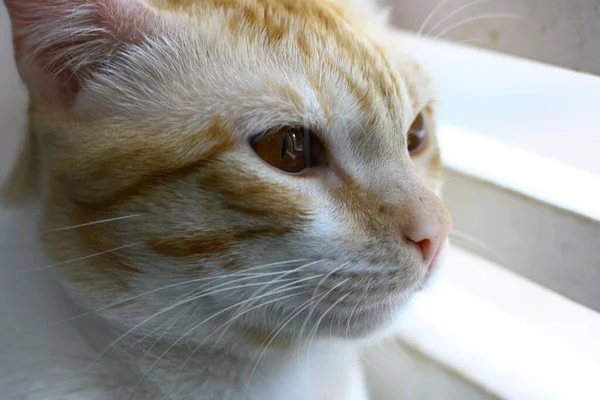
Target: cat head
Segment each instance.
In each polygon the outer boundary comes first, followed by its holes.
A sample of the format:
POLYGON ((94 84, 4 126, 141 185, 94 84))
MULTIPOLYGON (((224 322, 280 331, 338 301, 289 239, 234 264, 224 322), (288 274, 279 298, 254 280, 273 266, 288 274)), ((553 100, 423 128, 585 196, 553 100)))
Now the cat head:
MULTIPOLYGON (((433 93, 429 79, 417 62, 375 39, 369 24, 337 2, 309 0, 250 1, 112 0, 5 0, 12 20, 17 65, 30 93, 29 126, 39 173, 39 191, 44 203, 43 240, 65 283, 77 299, 115 323, 131 326, 142 323, 136 332, 148 332, 193 304, 195 321, 229 322, 229 331, 298 336, 301 327, 321 324, 323 331, 362 337, 382 327, 393 315, 399 303, 421 286, 442 250, 452 223, 446 209, 435 193, 440 183, 441 164, 435 133, 433 93)), ((183 328, 174 325, 171 332, 181 338, 183 328)))

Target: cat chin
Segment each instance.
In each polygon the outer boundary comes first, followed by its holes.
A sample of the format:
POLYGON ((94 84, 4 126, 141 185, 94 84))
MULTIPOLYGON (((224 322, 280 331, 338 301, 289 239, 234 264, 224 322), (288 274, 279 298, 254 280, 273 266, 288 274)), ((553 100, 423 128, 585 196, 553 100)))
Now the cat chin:
POLYGON ((324 315, 322 314, 327 308, 316 313, 317 321, 312 323, 309 331, 314 330, 314 336, 323 339, 343 340, 353 342, 367 342, 391 335, 392 328, 395 324, 403 307, 407 302, 408 294, 402 294, 373 306, 360 308, 348 307, 331 311, 324 315))

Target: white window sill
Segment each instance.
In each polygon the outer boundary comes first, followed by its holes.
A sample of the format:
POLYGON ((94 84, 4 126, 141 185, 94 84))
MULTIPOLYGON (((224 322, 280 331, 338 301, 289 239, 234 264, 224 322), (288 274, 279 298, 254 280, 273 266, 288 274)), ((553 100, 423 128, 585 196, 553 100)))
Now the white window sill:
MULTIPOLYGON (((600 315, 584 307, 520 277, 484 259, 453 246, 444 265, 435 276, 428 288, 417 295, 399 320, 398 328, 402 342, 461 376, 492 395, 505 399, 549 400, 554 399, 600 399, 600 315)), ((394 378, 398 386, 386 388, 389 398, 404 398, 397 393, 405 393, 413 378, 409 376, 404 379, 394 378)), ((424 388, 420 388, 421 393, 430 385, 435 387, 436 381, 425 381, 424 388)), ((432 396, 419 398, 444 398, 432 396)), ((394 358, 387 352, 388 359, 394 358)))
MULTIPOLYGON (((460 173, 469 175, 477 179, 485 180, 492 184, 508 189, 552 206, 563 209, 600 222, 600 175, 565 164, 551 158, 522 149, 505 141, 491 139, 487 136, 466 131, 450 125, 442 124, 440 128, 440 145, 446 167, 460 173)), ((598 154, 598 162, 600 165, 600 154, 598 154)))
POLYGON ((517 273, 591 308, 600 311, 600 253, 597 248, 600 241, 600 176, 573 167, 486 136, 465 131, 442 124, 440 138, 444 161, 448 169, 444 197, 455 221, 455 228, 482 242, 481 245, 466 242, 465 246, 517 273))

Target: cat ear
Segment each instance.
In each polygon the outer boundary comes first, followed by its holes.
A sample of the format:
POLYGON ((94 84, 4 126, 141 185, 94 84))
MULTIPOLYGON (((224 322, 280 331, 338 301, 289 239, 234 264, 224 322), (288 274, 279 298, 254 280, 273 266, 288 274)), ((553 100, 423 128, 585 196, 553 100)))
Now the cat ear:
POLYGON ((142 0, 5 0, 12 24, 15 55, 20 74, 27 85, 33 101, 44 101, 56 105, 66 107, 70 106, 87 78, 121 51, 125 46, 140 43, 146 38, 155 34, 158 26, 156 12, 142 0))

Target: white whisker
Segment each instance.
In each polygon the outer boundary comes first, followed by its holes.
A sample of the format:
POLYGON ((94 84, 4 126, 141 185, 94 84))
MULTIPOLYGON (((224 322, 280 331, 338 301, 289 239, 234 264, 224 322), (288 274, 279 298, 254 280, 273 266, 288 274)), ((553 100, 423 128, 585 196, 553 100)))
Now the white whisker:
MULTIPOLYGON (((332 270, 319 282, 315 288, 311 297, 314 298, 316 297, 318 291, 323 283, 336 272, 340 270, 349 264, 349 262, 346 262, 337 267, 332 270)), ((302 336, 307 323, 312 315, 318 304, 322 299, 321 297, 310 311, 301 327, 299 334, 299 338, 302 339, 302 336)), ((300 349, 298 349, 298 362, 300 362, 300 349)))
MULTIPOLYGON (((256 309, 261 308, 267 305, 275 303, 307 292, 301 292, 299 293, 294 293, 279 297, 275 299, 269 300, 262 303, 254 306, 240 313, 236 313, 233 317, 218 327, 209 335, 200 342, 196 347, 192 353, 188 356, 180 370, 181 371, 199 348, 218 331, 231 325, 231 323, 240 317, 256 309)), ((291 290, 299 289, 306 285, 301 286, 288 288, 280 290, 271 291, 263 296, 260 296, 258 299, 254 298, 250 300, 257 300, 263 297, 267 297, 291 290)), ((221 335, 217 340, 216 343, 218 343, 227 331, 227 329, 224 329, 221 335)), ((296 282, 292 282, 295 284, 296 282)))
MULTIPOLYGON (((295 273, 318 263, 322 261, 323 260, 318 260, 298 267, 287 272, 283 274, 279 277, 275 279, 268 285, 267 284, 264 288, 260 288, 258 292, 256 295, 260 294, 260 289, 266 290, 268 287, 271 284, 276 283, 286 276, 295 273)), ((251 302, 245 305, 250 307, 251 302)), ((321 274, 320 273, 319 277, 323 275, 321 274)), ((242 310, 239 311, 243 311, 243 308, 242 310)))
MULTIPOLYGON (((170 319, 168 319, 150 332, 134 342, 134 343, 126 347, 124 350, 127 351, 133 348, 147 339, 151 337, 162 328, 173 320, 177 321, 188 311, 193 307, 193 304, 183 310, 174 317, 170 319)), ((165 329, 168 330, 174 325, 171 325, 165 329)), ((186 296, 194 292, 195 291, 190 291, 186 296)))
POLYGON ((134 214, 130 215, 112 218, 101 220, 91 222, 54 229, 42 231, 41 234, 46 234, 50 233, 61 232, 75 229, 83 227, 91 226, 106 223, 135 218, 136 218, 141 216, 145 214, 134 214))
POLYGON ((193 308, 194 304, 192 304, 182 310, 174 319, 173 317, 173 322, 158 336, 152 344, 145 352, 140 361, 143 361, 150 352, 160 341, 169 331, 185 314, 187 312, 193 308))
POLYGON ((137 242, 121 246, 104 251, 81 257, 65 261, 50 265, 25 270, 16 272, 15 275, 25 274, 26 273, 40 271, 54 268, 66 265, 73 263, 90 259, 111 253, 117 251, 129 248, 143 244, 143 242, 137 242))
POLYGON ((480 251, 490 258, 494 259, 498 262, 504 264, 506 261, 504 256, 481 240, 465 233, 460 231, 455 230, 450 233, 451 240, 463 241, 463 243, 469 244, 475 247, 480 251))
POLYGON ((417 33, 417 36, 421 36, 423 31, 427 25, 436 14, 442 7, 450 1, 448 0, 441 0, 436 6, 428 15, 425 20, 424 20, 417 33))
POLYGON ((480 45, 482 44, 482 40, 477 38, 469 38, 471 39, 467 39, 458 41, 454 41, 453 43, 458 44, 465 44, 474 43, 480 45))
MULTIPOLYGON (((328 313, 338 304, 346 298, 350 293, 348 293, 339 299, 321 315, 312 331, 312 339, 311 336, 311 330, 308 335, 309 339, 309 343, 307 353, 307 370, 310 366, 310 351, 318 330, 320 324, 326 315, 328 313)), ((321 297, 315 305, 314 308, 318 307, 317 306, 322 300, 336 289, 346 283, 350 278, 345 279, 334 286, 321 297)), ((309 389, 310 394, 310 374, 308 370, 307 371, 307 377, 309 389)))
POLYGON ((352 319, 354 315, 354 314, 358 308, 359 304, 358 300, 352 308, 346 325, 346 329, 345 336, 347 342, 348 340, 351 324, 352 319))
MULTIPOLYGON (((201 322, 197 324, 192 328, 187 331, 178 339, 163 352, 148 369, 136 384, 133 388, 130 397, 132 396, 139 385, 144 381, 147 376, 152 370, 162 359, 165 355, 185 338, 196 330, 205 323, 234 308, 239 306, 240 302, 233 305, 225 308, 205 319, 201 322)), ((246 287, 253 285, 256 286, 257 284, 252 284, 248 285, 241 285, 236 287, 225 289, 227 290, 236 289, 246 287)), ((251 298, 243 301, 244 302, 248 302, 257 300, 255 298, 251 298)), ((264 285, 266 282, 262 282, 258 285, 264 285)), ((214 291, 209 294, 214 294, 214 291)), ((204 295, 199 296, 204 298, 204 295)), ((264 298, 267 295, 263 295, 264 298)))
MULTIPOLYGON (((253 283, 241 285, 238 285, 208 292, 204 292, 200 294, 174 304, 163 309, 140 322, 120 336, 102 351, 91 361, 90 366, 94 364, 105 354, 116 345, 137 329, 156 317, 182 305, 202 298, 226 291, 256 286, 265 284, 263 281, 258 283, 253 283)), ((220 286, 226 285, 231 283, 221 284, 220 286)))
MULTIPOLYGON (((292 270, 287 273, 282 275, 281 277, 274 280, 271 284, 273 283, 277 283, 280 279, 292 273, 295 273, 303 269, 313 265, 323 260, 307 264, 304 265, 292 270)), ((294 282, 296 283, 305 281, 310 279, 314 279, 314 277, 310 277, 309 279, 302 279, 298 281, 294 282)), ((316 276, 316 277, 320 277, 323 275, 321 274, 317 275, 316 276)), ((245 311, 244 310, 243 308, 240 312, 241 312, 245 311)), ((260 291, 256 294, 256 295, 260 294, 260 291)), ((266 288, 265 289, 269 286, 268 285, 264 287, 266 288)), ((283 285, 283 287, 287 286, 288 285, 283 285)), ((222 335, 219 339, 219 341, 222 337, 222 335)), ((250 305, 251 303, 247 304, 250 305)))
MULTIPOLYGON (((299 306, 299 309, 290 317, 281 324, 276 332, 271 337, 261 353, 256 363, 255 363, 247 382, 243 397, 245 399, 247 390, 256 370, 261 359, 270 345, 286 326, 296 317, 302 312, 312 305, 314 298, 310 298, 299 306)), ((261 344, 261 348, 265 344, 266 340, 261 344)), ((247 367, 244 372, 246 373, 247 367)))
POLYGON ((462 11, 467 9, 478 4, 483 3, 488 1, 490 0, 475 0, 460 7, 447 15, 439 21, 430 29, 425 33, 425 37, 429 37, 434 31, 440 27, 447 21, 462 11))
MULTIPOLYGON (((26 330, 17 332, 14 334, 25 334, 34 332, 39 330, 51 328, 86 316, 92 315, 97 313, 146 296, 162 291, 182 286, 205 281, 217 281, 231 277, 262 277, 262 274, 252 274, 247 272, 262 269, 269 267, 305 261, 301 259, 281 262, 271 263, 244 269, 239 272, 209 277, 197 278, 190 280, 171 284, 158 288, 150 290, 145 292, 108 305, 57 321, 26 330)), ((0 338, 4 338, 7 335, 0 335, 0 338)), ((279 273, 283 273, 286 271, 282 271, 279 273)))
POLYGON ((518 15, 503 13, 492 13, 488 14, 485 14, 465 19, 445 29, 440 33, 433 38, 438 39, 442 38, 449 33, 454 30, 464 25, 469 23, 474 22, 481 20, 501 18, 520 20, 524 21, 528 21, 528 19, 524 17, 518 15))

